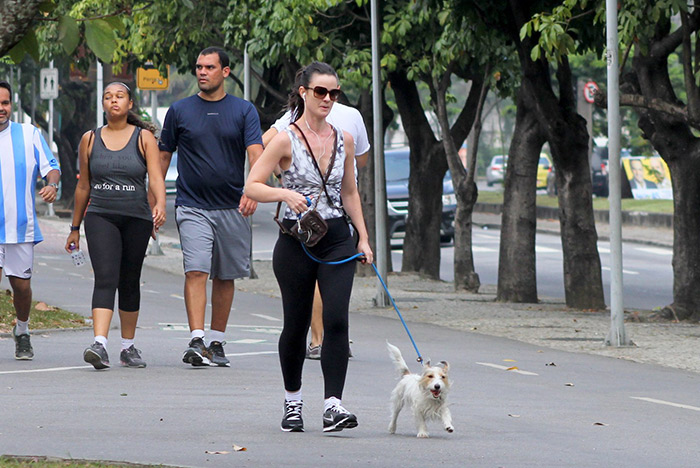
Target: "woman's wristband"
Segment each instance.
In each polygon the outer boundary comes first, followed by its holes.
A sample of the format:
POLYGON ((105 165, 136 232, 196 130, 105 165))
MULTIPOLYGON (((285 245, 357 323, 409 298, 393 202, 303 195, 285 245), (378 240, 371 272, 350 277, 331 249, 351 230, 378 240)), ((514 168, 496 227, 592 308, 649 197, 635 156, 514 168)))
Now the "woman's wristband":
POLYGON ((79 225, 77 226, 71 224, 70 226, 70 230, 71 232, 75 231, 79 231, 80 230, 80 226, 79 225))

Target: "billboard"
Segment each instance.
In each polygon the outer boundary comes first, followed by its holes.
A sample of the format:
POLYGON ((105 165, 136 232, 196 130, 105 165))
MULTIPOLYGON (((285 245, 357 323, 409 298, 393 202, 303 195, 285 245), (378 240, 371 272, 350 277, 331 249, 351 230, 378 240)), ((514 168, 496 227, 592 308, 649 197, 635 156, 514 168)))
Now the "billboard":
POLYGON ((660 156, 647 157, 641 156, 622 157, 622 163, 626 176, 629 181, 634 199, 671 199, 673 198, 670 172, 665 162, 660 156))

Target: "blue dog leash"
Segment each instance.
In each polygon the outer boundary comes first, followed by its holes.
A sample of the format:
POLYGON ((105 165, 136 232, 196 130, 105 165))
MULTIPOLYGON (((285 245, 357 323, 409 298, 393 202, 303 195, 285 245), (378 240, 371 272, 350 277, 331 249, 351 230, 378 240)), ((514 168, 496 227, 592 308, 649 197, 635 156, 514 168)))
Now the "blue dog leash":
MULTIPOLYGON (((394 299, 390 293, 386 284, 374 263, 371 263, 375 273, 380 281, 389 298, 408 335, 417 354, 417 362, 423 365, 423 359, 412 335, 401 313, 400 312, 394 299)), ((306 246, 302 243, 300 243, 306 254, 314 261, 321 264, 332 265, 336 265, 346 263, 364 256, 364 253, 359 253, 345 259, 334 261, 326 261, 319 259, 309 252, 306 246)))

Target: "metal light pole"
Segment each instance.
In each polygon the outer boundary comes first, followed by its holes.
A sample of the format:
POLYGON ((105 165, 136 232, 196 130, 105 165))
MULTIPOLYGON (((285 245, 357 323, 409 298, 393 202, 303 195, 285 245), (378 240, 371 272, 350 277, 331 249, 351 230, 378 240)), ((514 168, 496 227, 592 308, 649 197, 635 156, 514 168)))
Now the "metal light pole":
MULTIPOLYGON (((250 58, 248 52, 248 48, 249 42, 246 42, 244 50, 244 100, 251 101, 250 71, 250 58)), ((254 269, 252 261, 253 257, 252 234, 252 215, 247 218, 251 233, 250 254, 250 273, 249 278, 254 279, 259 278, 254 269)), ((248 157, 245 158, 245 171, 246 177, 250 170, 250 166, 248 157)))
POLYGON ((103 81, 103 67, 101 63, 98 58, 96 68, 96 129, 102 126, 104 122, 102 111, 102 97, 104 84, 103 81))
MULTIPOLYGON (((376 247, 375 260, 379 273, 387 282, 387 260, 386 203, 385 171, 383 145, 383 126, 381 100, 381 94, 382 90, 381 81, 379 49, 379 23, 377 0, 371 0, 371 37, 372 71, 373 126, 374 185, 375 203, 375 228, 376 232, 375 243, 376 247)), ((386 307, 390 305, 389 298, 381 284, 377 279, 377 294, 375 298, 375 307, 386 307)))
POLYGON ((622 258, 621 211, 621 175, 620 152, 620 120, 619 97, 619 76, 617 4, 619 0, 606 0, 607 45, 608 129, 609 172, 609 207, 610 229, 611 269, 611 292, 610 296, 611 322, 611 327, 605 342, 606 346, 629 346, 633 344, 626 334, 624 322, 622 258))

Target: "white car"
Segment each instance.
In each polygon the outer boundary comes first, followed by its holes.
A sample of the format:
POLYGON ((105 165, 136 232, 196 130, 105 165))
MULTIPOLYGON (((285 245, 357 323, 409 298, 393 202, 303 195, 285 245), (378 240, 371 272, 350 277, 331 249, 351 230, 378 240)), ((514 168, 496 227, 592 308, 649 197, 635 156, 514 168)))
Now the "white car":
POLYGON ((177 190, 176 189, 176 180, 178 176, 177 163, 177 151, 172 154, 171 161, 165 176, 165 182, 166 194, 175 194, 177 190))
POLYGON ((492 158, 491 162, 487 168, 486 173, 487 184, 489 187, 496 183, 503 183, 505 171, 507 163, 508 156, 504 155, 497 155, 492 158))

